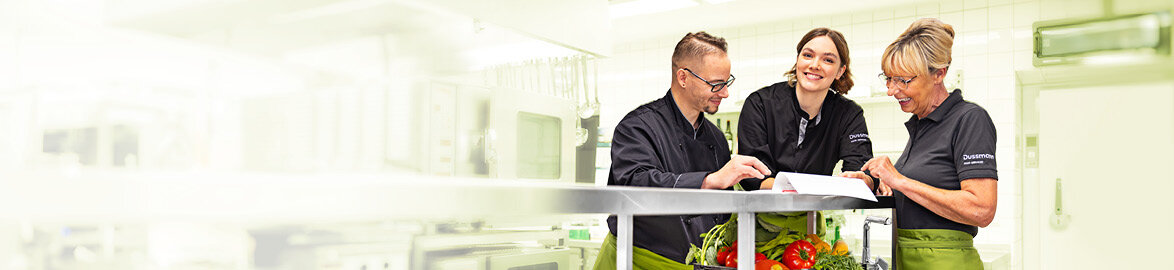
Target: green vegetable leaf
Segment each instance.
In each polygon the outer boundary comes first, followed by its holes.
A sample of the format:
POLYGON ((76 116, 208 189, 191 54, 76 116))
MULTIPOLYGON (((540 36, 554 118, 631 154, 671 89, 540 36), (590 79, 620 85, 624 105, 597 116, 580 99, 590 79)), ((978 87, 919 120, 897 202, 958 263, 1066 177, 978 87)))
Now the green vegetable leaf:
POLYGON ((769 241, 761 243, 756 243, 756 252, 760 252, 766 254, 766 250, 767 251, 781 247, 785 249, 785 246, 797 240, 803 239, 796 233, 792 233, 792 231, 789 231, 777 234, 775 238, 774 238, 769 241))
POLYGON ((692 244, 690 244, 690 248, 688 253, 686 257, 685 264, 691 264, 701 251, 698 247, 692 244))
POLYGON ((707 264, 707 265, 711 263, 716 264, 717 260, 716 259, 717 251, 720 249, 715 247, 714 248, 710 248, 706 250, 706 254, 705 258, 707 259, 705 263, 707 264))
POLYGON ((723 234, 723 238, 721 239, 722 243, 731 243, 737 239, 737 226, 736 215, 732 215, 731 219, 725 224, 723 234))
POLYGON ((760 226, 761 227, 765 230, 773 233, 777 233, 784 230, 785 228, 779 226, 768 222, 760 218, 756 220, 760 226))
POLYGON ((764 242, 769 241, 773 239, 783 232, 771 232, 765 229, 761 226, 755 226, 755 242, 764 242))

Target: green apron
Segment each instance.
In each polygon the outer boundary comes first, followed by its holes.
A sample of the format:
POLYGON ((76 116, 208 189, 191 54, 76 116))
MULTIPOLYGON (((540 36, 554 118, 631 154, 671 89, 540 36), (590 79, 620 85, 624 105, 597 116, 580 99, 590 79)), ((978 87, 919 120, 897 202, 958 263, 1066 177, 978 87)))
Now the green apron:
MULTIPOLYGON (((671 260, 648 250, 633 246, 632 251, 633 269, 670 269, 693 270, 692 266, 671 260)), ((615 236, 609 233, 605 239, 600 249, 593 270, 615 270, 617 265, 617 246, 615 236)))
POLYGON ((802 235, 811 234, 815 234, 825 239, 826 227, 826 219, 822 214, 822 212, 816 211, 817 215, 817 221, 816 232, 811 232, 807 231, 808 219, 808 212, 782 212, 774 213, 782 216, 786 221, 782 223, 787 225, 785 226, 781 226, 792 231, 798 232, 802 235))
POLYGON ((973 237, 968 233, 954 230, 942 229, 898 229, 898 246, 896 264, 896 269, 908 270, 933 269, 965 270, 969 269, 982 270, 983 264, 977 251, 973 246, 973 237))

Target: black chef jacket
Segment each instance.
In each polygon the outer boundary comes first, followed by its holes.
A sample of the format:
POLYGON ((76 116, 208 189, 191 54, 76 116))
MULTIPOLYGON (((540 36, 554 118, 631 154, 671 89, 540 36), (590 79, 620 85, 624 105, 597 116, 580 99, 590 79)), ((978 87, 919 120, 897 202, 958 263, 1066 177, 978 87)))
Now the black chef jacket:
MULTIPOLYGON (((716 126, 699 115, 700 126, 695 130, 675 104, 671 91, 662 98, 643 105, 628 113, 616 126, 613 134, 611 154, 612 160, 608 185, 699 189, 706 175, 718 170, 730 160, 730 151, 723 135, 716 126)), ((649 250, 674 261, 684 262, 691 244, 702 246, 700 235, 716 225, 727 221, 730 215, 696 215, 692 216, 634 216, 634 246, 649 250)), ((610 230, 614 236, 617 231, 617 216, 612 216, 607 219, 610 230)))
MULTIPOLYGON (((838 161, 843 160, 842 171, 857 171, 873 156, 872 147, 867 130, 862 108, 854 102, 829 90, 817 116, 813 119, 801 108, 797 99, 795 87, 783 81, 760 89, 750 94, 745 101, 739 118, 738 139, 738 154, 753 156, 764 162, 772 172, 790 172, 827 175, 831 175, 838 161)), ((743 181, 743 187, 750 190, 759 188, 761 179, 748 179, 743 181)))
MULTIPOLYGON (((895 162, 894 167, 902 174, 907 177, 937 188, 949 190, 961 190, 960 181, 977 178, 998 178, 995 160, 996 140, 996 132, 994 124, 986 111, 976 104, 963 100, 961 90, 954 90, 942 104, 923 119, 913 116, 905 124, 909 133, 909 140, 900 158, 895 162)), ((898 228, 905 229, 948 229, 966 232, 973 236, 977 235, 977 227, 954 222, 936 214, 895 190, 898 228)))

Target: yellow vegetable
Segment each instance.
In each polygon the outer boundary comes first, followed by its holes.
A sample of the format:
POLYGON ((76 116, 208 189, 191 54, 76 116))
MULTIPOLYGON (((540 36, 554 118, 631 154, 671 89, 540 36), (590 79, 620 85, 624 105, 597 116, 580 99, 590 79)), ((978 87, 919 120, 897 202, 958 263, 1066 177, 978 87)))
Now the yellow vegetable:
POLYGON ((833 247, 833 251, 832 253, 836 255, 847 255, 850 251, 849 247, 848 246, 843 240, 838 240, 833 247))
POLYGON ((822 240, 815 234, 807 234, 807 240, 813 244, 818 252, 831 252, 832 250, 831 246, 826 242, 822 240))
POLYGON ((806 237, 806 239, 814 244, 816 242, 820 242, 822 241, 818 235, 814 234, 807 234, 806 237))

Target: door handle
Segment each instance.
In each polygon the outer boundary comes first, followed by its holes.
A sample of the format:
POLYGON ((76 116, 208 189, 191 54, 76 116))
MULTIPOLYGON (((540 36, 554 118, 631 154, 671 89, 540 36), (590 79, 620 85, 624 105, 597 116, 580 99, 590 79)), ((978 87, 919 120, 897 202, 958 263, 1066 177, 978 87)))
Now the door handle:
POLYGON ((1064 213, 1063 208, 1062 182, 1062 178, 1056 178, 1055 183, 1054 206, 1054 213, 1050 217, 1050 224, 1053 229, 1060 230, 1065 229, 1071 220, 1070 216, 1064 213))
POLYGON ((1055 197, 1054 208, 1054 215, 1058 216, 1063 215, 1062 196, 1062 178, 1057 178, 1055 182, 1055 194, 1054 199, 1055 197))

